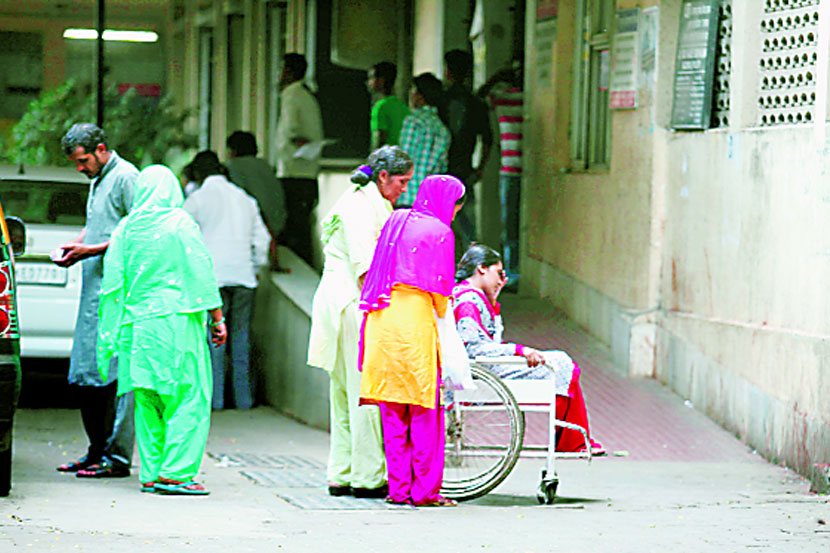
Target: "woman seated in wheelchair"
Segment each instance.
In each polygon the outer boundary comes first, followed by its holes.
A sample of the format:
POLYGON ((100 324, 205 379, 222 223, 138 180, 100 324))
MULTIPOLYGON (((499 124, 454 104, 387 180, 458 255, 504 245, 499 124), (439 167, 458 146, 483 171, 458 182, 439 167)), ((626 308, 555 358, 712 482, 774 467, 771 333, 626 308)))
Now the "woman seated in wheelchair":
MULTIPOLYGON (((453 291, 455 316, 458 330, 470 358, 481 357, 520 356, 526 359, 527 365, 488 365, 489 369, 502 379, 554 379, 556 396, 556 419, 582 426, 590 434, 587 412, 579 382, 580 369, 564 351, 540 352, 524 345, 502 342, 503 325, 497 298, 507 281, 501 258, 498 252, 482 244, 472 244, 459 262, 455 276, 457 283, 453 291)), ((577 430, 561 429, 557 441, 556 452, 574 452, 584 450, 585 446, 583 436, 577 430)), ((605 451, 600 444, 591 440, 593 455, 604 455, 605 451)))

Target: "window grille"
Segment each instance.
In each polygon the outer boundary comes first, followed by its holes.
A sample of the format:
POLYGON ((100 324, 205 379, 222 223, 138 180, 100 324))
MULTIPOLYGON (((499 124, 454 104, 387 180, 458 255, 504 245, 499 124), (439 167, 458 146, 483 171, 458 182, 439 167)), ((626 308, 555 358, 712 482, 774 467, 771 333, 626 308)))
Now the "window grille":
POLYGON ((732 0, 720 0, 717 51, 713 91, 712 128, 729 127, 730 107, 731 43, 732 35, 732 0))
POLYGON ((761 36, 760 75, 758 102, 759 125, 768 126, 813 123, 815 115, 816 91, 817 42, 819 15, 819 0, 764 0, 764 8, 760 23, 761 36))

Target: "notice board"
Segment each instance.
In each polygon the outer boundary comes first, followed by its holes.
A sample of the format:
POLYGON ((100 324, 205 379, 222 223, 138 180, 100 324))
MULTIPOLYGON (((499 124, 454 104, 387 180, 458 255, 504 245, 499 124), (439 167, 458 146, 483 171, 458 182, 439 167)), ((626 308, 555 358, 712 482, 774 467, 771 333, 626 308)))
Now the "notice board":
POLYGON ((609 107, 613 109, 637 108, 637 95, 639 66, 638 57, 638 48, 640 8, 616 11, 616 27, 613 45, 613 57, 610 84, 609 107))
POLYGON ((671 122, 672 129, 699 130, 710 127, 719 12, 719 0, 684 0, 681 10, 675 69, 674 89, 671 122))

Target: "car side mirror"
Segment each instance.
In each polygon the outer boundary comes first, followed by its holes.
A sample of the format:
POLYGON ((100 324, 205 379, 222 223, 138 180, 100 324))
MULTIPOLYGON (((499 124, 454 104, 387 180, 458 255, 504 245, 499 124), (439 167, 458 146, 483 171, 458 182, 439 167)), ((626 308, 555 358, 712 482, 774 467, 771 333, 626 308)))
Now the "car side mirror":
POLYGON ((26 248, 26 230, 23 222, 20 218, 10 216, 5 218, 5 222, 9 233, 12 249, 14 255, 20 255, 24 253, 26 248))

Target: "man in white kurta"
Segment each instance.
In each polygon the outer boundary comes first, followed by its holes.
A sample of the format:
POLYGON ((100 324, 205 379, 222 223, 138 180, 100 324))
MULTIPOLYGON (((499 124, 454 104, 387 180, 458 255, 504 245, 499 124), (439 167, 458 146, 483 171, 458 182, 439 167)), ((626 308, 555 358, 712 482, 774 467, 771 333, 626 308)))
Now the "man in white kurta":
POLYGON ((328 469, 328 479, 331 493, 340 488, 353 490, 355 496, 360 496, 363 490, 378 490, 386 484, 386 471, 379 412, 377 406, 358 406, 361 376, 357 368, 359 331, 362 317, 358 307, 362 278, 369 269, 378 237, 384 224, 392 212, 392 204, 382 196, 375 181, 362 186, 356 185, 343 194, 324 221, 322 237, 325 259, 322 276, 313 302, 308 364, 330 371, 331 442, 328 469))

